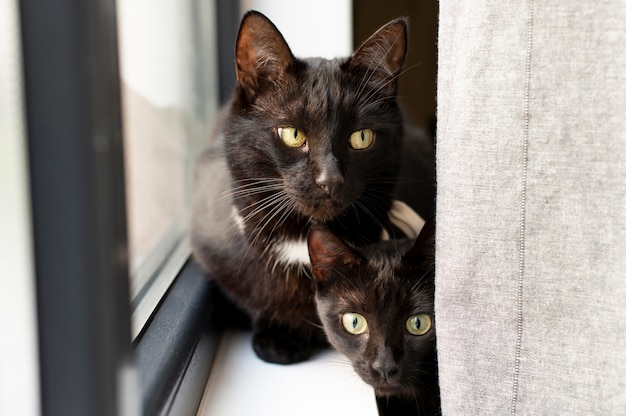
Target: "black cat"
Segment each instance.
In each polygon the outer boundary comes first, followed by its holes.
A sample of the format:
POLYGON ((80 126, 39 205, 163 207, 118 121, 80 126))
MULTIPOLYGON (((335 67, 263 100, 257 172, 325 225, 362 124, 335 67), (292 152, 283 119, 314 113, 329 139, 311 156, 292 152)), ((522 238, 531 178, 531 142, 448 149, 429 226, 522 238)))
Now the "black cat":
POLYGON ((324 226, 313 226, 309 235, 311 266, 316 285, 316 300, 319 314, 329 341, 335 348, 349 358, 355 370, 364 381, 373 386, 381 414, 396 415, 431 415, 439 413, 439 399, 434 308, 434 240, 435 224, 434 219, 427 222, 416 240, 403 240, 379 242, 357 249, 350 247, 324 226))
POLYGON ((212 136, 216 144, 201 157, 197 166, 193 195, 191 241, 195 258, 229 297, 251 315, 254 326, 253 346, 259 357, 269 362, 290 363, 307 359, 315 347, 326 342, 315 308, 313 282, 310 277, 307 237, 310 224, 323 223, 350 244, 362 245, 379 240, 383 228, 389 228, 388 215, 402 157, 415 155, 401 182, 422 205, 422 216, 432 214, 434 187, 434 159, 431 139, 412 130, 407 136, 396 98, 396 85, 406 53, 406 22, 402 18, 392 21, 377 31, 350 58, 332 59, 295 59, 278 29, 259 12, 249 12, 243 17, 236 45, 237 83, 232 100, 222 117, 220 132, 212 136))

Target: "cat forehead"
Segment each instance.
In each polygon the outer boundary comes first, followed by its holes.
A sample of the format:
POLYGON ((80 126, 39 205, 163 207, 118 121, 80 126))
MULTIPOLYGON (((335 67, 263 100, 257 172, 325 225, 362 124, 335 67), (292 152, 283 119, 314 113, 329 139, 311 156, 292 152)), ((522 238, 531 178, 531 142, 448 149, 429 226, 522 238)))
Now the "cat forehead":
POLYGON ((372 316, 384 317, 388 319, 395 317, 407 317, 411 314, 419 312, 428 312, 432 310, 434 305, 434 292, 432 286, 422 284, 419 280, 397 279, 392 276, 387 276, 383 278, 379 275, 377 278, 362 282, 362 284, 342 285, 335 286, 330 295, 325 297, 327 307, 336 311, 362 313, 368 318, 372 316))
POLYGON ((428 263, 414 264, 404 256, 412 247, 412 240, 382 242, 370 247, 366 260, 367 274, 371 277, 363 281, 360 285, 364 291, 377 294, 375 296, 382 297, 396 291, 396 295, 409 294, 414 302, 427 302, 431 296, 433 279, 432 274, 433 270, 428 263))
POLYGON ((387 244, 373 245, 359 251, 360 260, 356 269, 345 270, 341 271, 341 278, 335 279, 323 298, 338 310, 377 314, 381 305, 385 305, 385 316, 391 317, 400 314, 414 313, 419 310, 426 311, 433 310, 434 294, 433 281, 425 267, 410 267, 403 260, 403 255, 408 248, 403 244, 394 247, 387 244))
POLYGON ((365 259, 371 268, 385 270, 389 269, 390 270, 401 266, 402 262, 402 257, 409 251, 413 244, 413 240, 408 239, 385 240, 370 244, 364 247, 358 249, 361 255, 361 257, 365 259))
POLYGON ((347 86, 346 81, 349 76, 346 72, 341 69, 341 63, 339 59, 332 60, 317 58, 303 60, 302 69, 293 80, 296 84, 295 91, 306 92, 310 94, 318 100, 328 100, 328 98, 338 99, 341 93, 345 91, 347 86))
POLYGON ((306 64, 307 68, 313 72, 317 73, 322 72, 333 72, 338 71, 346 60, 345 58, 337 58, 331 59, 315 57, 310 58, 305 58, 299 59, 306 64))

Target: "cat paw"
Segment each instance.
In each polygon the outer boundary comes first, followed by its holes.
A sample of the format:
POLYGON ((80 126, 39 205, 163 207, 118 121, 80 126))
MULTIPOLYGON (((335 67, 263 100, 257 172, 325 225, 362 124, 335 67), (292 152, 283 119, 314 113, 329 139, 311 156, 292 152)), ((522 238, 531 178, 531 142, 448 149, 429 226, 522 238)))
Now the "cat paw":
POLYGON ((308 360, 312 356, 313 350, 313 345, 298 334, 288 331, 283 328, 267 328, 254 333, 252 341, 253 348, 258 357, 266 362, 280 364, 292 364, 308 360))

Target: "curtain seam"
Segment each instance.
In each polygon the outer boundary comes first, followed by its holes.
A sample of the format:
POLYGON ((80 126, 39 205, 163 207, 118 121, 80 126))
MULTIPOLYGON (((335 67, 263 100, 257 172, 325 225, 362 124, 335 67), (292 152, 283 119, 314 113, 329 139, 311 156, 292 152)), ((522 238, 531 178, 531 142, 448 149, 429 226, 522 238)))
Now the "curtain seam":
POLYGON ((519 383, 521 352, 523 336, 523 297, 525 262, 525 255, 526 217, 528 157, 529 127, 530 99, 531 63, 533 40, 533 0, 528 0, 528 6, 527 25, 528 29, 526 51, 523 120, 523 137, 521 179, 520 209, 519 249, 518 266, 517 295, 517 328, 515 354, 514 369, 511 405, 511 414, 515 415, 517 410, 519 383))

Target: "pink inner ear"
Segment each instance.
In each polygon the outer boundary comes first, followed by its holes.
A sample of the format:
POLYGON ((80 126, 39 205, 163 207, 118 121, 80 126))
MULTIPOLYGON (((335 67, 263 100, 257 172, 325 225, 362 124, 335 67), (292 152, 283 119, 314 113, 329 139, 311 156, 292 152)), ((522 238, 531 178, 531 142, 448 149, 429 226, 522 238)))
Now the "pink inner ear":
POLYGON ((239 32, 236 48, 236 67, 238 82, 250 93, 254 93, 255 89, 265 80, 275 83, 281 80, 287 67, 291 64, 294 58, 287 44, 279 31, 268 18, 257 12, 249 12, 244 17, 239 32))
POLYGON ((316 228, 314 228, 310 231, 308 241, 309 253, 313 269, 320 266, 329 266, 334 263, 336 255, 332 249, 332 240, 329 242, 334 236, 327 231, 316 228))
POLYGON ((257 57, 255 51, 246 43, 244 43, 238 48, 236 61, 237 65, 236 71, 238 80, 240 83, 245 85, 249 88, 253 88, 257 87, 256 80, 258 76, 256 67, 257 57))
POLYGON ((373 64, 378 66, 375 68, 382 71, 389 77, 397 76, 404 62, 406 53, 407 39, 407 25, 405 19, 397 19, 382 27, 362 44, 354 54, 352 59, 354 65, 361 65, 371 69, 373 64))
POLYGON ((309 254, 311 261, 312 269, 319 268, 330 268, 355 262, 357 258, 351 248, 329 230, 323 227, 314 227, 310 230, 308 240, 309 254))

